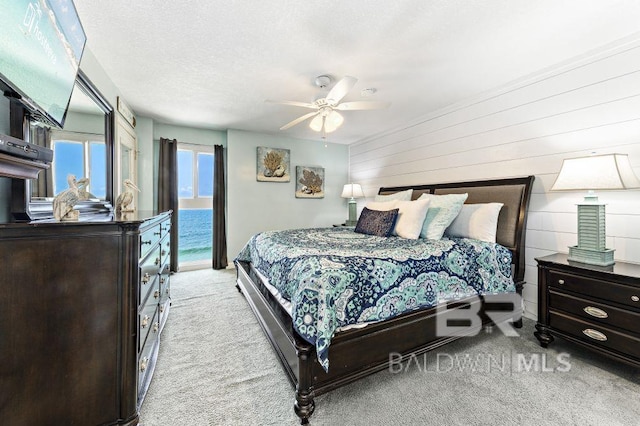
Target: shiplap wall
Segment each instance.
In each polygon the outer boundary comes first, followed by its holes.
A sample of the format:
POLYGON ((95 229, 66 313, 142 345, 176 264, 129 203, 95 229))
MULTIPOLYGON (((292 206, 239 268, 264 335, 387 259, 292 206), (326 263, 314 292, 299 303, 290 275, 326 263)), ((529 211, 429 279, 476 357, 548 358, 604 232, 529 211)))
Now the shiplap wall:
MULTIPOLYGON (((447 108, 376 137, 361 141, 350 146, 350 181, 361 184, 367 197, 373 197, 381 186, 388 186, 473 180, 532 175, 536 177, 529 210, 526 241, 525 316, 537 318, 537 274, 535 258, 556 252, 568 252, 568 246, 577 244, 576 203, 582 200, 583 194, 579 192, 549 192, 564 159, 598 153, 627 153, 636 174, 640 177, 640 37, 635 37, 549 69, 494 91, 447 108)), ((640 190, 599 192, 600 200, 607 203, 607 247, 615 249, 615 259, 640 263, 640 190)))

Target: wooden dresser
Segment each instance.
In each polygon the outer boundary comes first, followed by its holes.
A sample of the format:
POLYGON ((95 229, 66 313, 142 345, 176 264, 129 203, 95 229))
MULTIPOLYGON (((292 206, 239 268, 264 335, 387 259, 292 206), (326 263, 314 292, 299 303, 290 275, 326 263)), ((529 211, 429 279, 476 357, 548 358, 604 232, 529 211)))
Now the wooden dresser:
POLYGON ((0 251, 2 270, 0 277, 0 424, 16 426, 29 425, 137 425, 140 407, 152 376, 159 349, 159 336, 166 321, 170 306, 169 265, 170 213, 155 214, 142 212, 128 217, 95 216, 78 222, 43 222, 0 224, 0 251))
POLYGON ((587 265, 568 261, 566 255, 557 254, 537 259, 538 265, 538 320, 535 334, 541 345, 545 347, 554 340, 554 336, 561 337, 603 354, 640 367, 640 265, 620 262, 608 267, 587 265))

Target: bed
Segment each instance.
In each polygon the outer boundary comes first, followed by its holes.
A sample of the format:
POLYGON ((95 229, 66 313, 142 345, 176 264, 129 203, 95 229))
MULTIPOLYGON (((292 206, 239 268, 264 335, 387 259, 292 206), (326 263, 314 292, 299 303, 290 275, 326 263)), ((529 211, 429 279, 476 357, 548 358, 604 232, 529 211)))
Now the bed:
MULTIPOLYGON (((293 230, 286 234, 263 233, 259 237, 264 251, 272 255, 263 261, 246 253, 250 244, 256 252, 256 235, 235 260, 237 271, 237 288, 245 297, 278 356, 295 390, 294 410, 303 424, 307 424, 315 408, 314 397, 389 367, 391 353, 394 363, 437 348, 459 338, 476 334, 481 327, 510 321, 518 328, 521 324, 521 303, 498 303, 487 295, 504 292, 521 295, 524 282, 524 245, 528 203, 534 176, 514 178, 381 188, 378 194, 384 196, 412 189, 412 201, 424 194, 468 194, 465 204, 502 203, 497 223, 496 244, 483 244, 465 239, 446 238, 436 243, 426 258, 457 258, 438 255, 454 250, 477 253, 483 274, 471 273, 471 279, 453 290, 395 301, 391 307, 411 301, 412 306, 400 313, 374 307, 389 306, 388 299, 362 298, 364 306, 353 315, 338 296, 346 292, 332 294, 323 287, 311 282, 315 273, 309 271, 309 263, 343 264, 348 257, 341 252, 332 251, 332 239, 347 239, 357 252, 370 252, 371 261, 358 257, 360 264, 388 258, 376 251, 388 243, 381 237, 369 238, 353 232, 353 228, 293 230), (318 304, 312 314, 321 309, 323 318, 329 318, 311 332, 302 325, 310 316, 308 303, 299 303, 301 299, 316 297, 319 290, 326 304, 318 304), (452 324, 464 325, 455 333, 442 334, 443 318, 463 318, 468 311, 477 312, 478 321, 453 320, 452 324), (271 280, 286 276, 300 278, 296 286, 275 288, 271 280), (312 252, 298 252, 301 248, 292 248, 286 256, 278 254, 278 250, 297 240, 301 246, 313 247, 312 252), (293 265, 294 270, 279 271, 285 267, 277 260, 289 257, 306 260, 293 265), (286 299, 292 297, 294 289, 300 289, 292 304, 287 305, 286 299), (494 257, 489 267, 487 259, 494 257)), ((403 260, 416 258, 416 253, 425 251, 420 241, 413 241, 401 246, 396 236, 388 241, 403 260)), ((415 272, 418 264, 395 263, 396 271, 415 272)), ((421 270, 415 273, 437 274, 440 266, 433 262, 431 273, 421 270)), ((330 277, 338 287, 340 278, 330 277)), ((350 277, 360 274, 355 269, 350 277)))

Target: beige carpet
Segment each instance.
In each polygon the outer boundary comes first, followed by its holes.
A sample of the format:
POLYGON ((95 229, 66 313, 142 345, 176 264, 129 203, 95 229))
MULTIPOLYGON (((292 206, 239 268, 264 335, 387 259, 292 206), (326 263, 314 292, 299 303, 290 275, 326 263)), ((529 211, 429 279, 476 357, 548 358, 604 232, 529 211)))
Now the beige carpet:
MULTIPOLYGON (((314 425, 640 425, 640 370, 607 359, 558 340, 547 350, 541 348, 533 336, 533 321, 526 321, 519 338, 507 338, 497 331, 456 342, 399 367, 396 374, 385 371, 316 398, 316 411, 310 420, 314 425), (524 357, 529 366, 529 371, 518 367, 518 357, 524 357), (546 357, 546 365, 534 363, 546 357), (569 354, 558 359, 562 352, 569 354)), ((179 272, 171 278, 173 306, 161 340, 160 352, 155 374, 141 412, 141 425, 146 426, 175 425, 296 425, 298 420, 293 411, 294 393, 272 349, 243 297, 235 288, 235 270, 179 272)))

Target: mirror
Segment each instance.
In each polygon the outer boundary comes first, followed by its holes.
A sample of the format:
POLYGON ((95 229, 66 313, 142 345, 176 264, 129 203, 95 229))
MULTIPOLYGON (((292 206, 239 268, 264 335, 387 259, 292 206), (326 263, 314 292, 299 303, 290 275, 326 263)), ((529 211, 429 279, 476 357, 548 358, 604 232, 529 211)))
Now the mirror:
POLYGON ((51 129, 38 122, 30 122, 30 142, 54 149, 54 158, 49 169, 41 172, 37 179, 32 179, 28 185, 28 214, 31 220, 52 217, 52 200, 56 194, 68 188, 66 178, 69 173, 74 174, 78 180, 83 177, 89 178, 88 190, 90 199, 75 206, 82 212, 110 212, 110 204, 113 199, 112 176, 113 162, 113 109, 81 70, 77 77, 63 129, 51 129))

